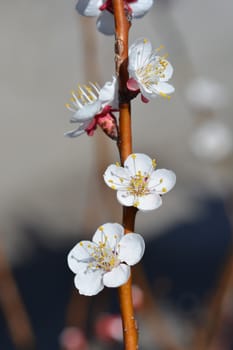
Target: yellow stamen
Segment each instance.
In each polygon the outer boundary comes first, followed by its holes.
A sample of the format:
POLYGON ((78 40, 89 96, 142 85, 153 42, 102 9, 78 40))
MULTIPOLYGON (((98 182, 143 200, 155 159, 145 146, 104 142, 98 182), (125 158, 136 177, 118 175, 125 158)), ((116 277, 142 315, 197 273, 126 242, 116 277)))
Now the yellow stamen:
POLYGON ((152 159, 152 165, 154 169, 156 168, 157 164, 155 159, 152 159))
POLYGON ((164 49, 164 45, 159 45, 161 46, 157 48, 156 51, 157 52, 162 51, 160 50, 164 49))
POLYGON ((160 96, 165 98, 169 100, 170 100, 171 96, 167 95, 166 93, 160 92, 159 93, 160 96))

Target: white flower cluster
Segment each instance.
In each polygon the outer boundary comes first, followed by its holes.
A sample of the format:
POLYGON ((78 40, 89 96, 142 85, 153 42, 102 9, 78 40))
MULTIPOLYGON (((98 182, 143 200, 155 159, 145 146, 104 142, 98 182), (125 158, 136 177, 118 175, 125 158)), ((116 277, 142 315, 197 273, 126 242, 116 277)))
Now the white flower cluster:
MULTIPOLYGON (((78 128, 65 133, 66 136, 73 137, 79 136, 86 132, 91 137, 96 129, 99 125, 107 135, 113 139, 117 140, 118 134, 117 121, 114 112, 119 110, 117 94, 118 86, 114 75, 111 82, 106 82, 102 88, 96 83, 89 83, 88 85, 78 86, 77 91, 72 91, 71 102, 65 105, 73 114, 71 118, 71 123, 78 122, 79 124, 78 128)), ((128 89, 137 93, 141 93, 142 102, 147 102, 158 95, 163 97, 170 98, 170 94, 174 92, 174 87, 166 82, 172 77, 173 71, 172 65, 166 60, 165 56, 158 56, 159 49, 153 51, 152 46, 148 39, 142 38, 135 41, 129 49, 129 63, 128 67, 129 77, 127 84, 128 89)))
MULTIPOLYGON (((142 258, 145 247, 144 240, 139 234, 133 233, 124 234, 124 228, 120 225, 107 223, 98 228, 91 241, 82 241, 75 246, 68 255, 68 264, 71 270, 76 274, 75 279, 75 285, 80 294, 89 295, 94 295, 101 291, 105 286, 110 287, 117 287, 127 282, 130 275, 130 270, 129 266, 135 265, 142 258)), ((108 186, 117 191, 117 198, 122 205, 127 206, 134 206, 143 211, 149 211, 158 208, 162 203, 161 196, 173 188, 176 181, 176 176, 174 172, 170 170, 162 169, 155 170, 156 162, 144 154, 132 154, 125 160, 123 168, 118 164, 109 166, 104 175, 104 180, 108 186)))
MULTIPOLYGON (((81 241, 71 250, 68 256, 68 265, 75 274, 74 283, 80 294, 89 295, 94 295, 100 292, 104 287, 117 287, 126 283, 130 275, 130 266, 134 265, 139 262, 144 253, 145 245, 143 238, 138 234, 132 232, 124 235, 124 228, 118 223, 107 223, 99 227, 91 241, 81 241)), ((111 188, 117 191, 117 199, 124 206, 128 207, 133 206, 142 211, 149 211, 159 208, 162 204, 162 196, 174 187, 177 178, 173 171, 165 169, 156 169, 156 161, 145 154, 135 153, 128 156, 123 165, 113 164, 108 167, 104 174, 104 181, 111 188)), ((102 88, 96 83, 92 83, 78 87, 77 91, 72 91, 71 102, 65 106, 72 112, 71 122, 79 122, 78 128, 68 132, 64 135, 75 137, 85 133, 91 136, 99 125, 107 135, 113 139, 118 140, 118 129, 117 120, 114 113, 119 109, 117 96, 118 90, 116 79, 114 76, 111 82, 106 82, 102 88)), ((142 38, 135 41, 129 49, 129 59, 128 68, 129 78, 127 84, 129 95, 135 96, 140 93, 143 102, 147 102, 158 95, 169 98, 174 91, 174 87, 166 82, 172 77, 173 69, 166 57, 157 55, 161 48, 153 50, 149 39, 142 38)), ((98 16, 97 23, 97 28, 105 34, 114 34, 113 0, 79 0, 76 7, 79 13, 85 16, 98 16)), ((153 0, 124 0, 125 10, 130 18, 142 17, 153 5, 153 0)))

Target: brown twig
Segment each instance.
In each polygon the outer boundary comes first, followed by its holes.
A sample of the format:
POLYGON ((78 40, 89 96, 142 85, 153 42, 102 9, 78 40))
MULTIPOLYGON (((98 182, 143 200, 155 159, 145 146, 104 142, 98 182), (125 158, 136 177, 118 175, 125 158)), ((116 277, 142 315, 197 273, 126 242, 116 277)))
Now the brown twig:
MULTIPOLYGON (((120 287, 119 288, 119 294, 120 306, 122 318, 123 328, 124 342, 124 346, 125 350, 134 350, 138 349, 138 332, 136 322, 134 316, 133 304, 132 299, 132 279, 130 278, 127 283, 120 287)), ((134 231, 134 225, 136 213, 137 212, 136 208, 131 207, 125 208, 124 206, 123 211, 123 224, 125 228, 125 233, 132 232, 134 231)))
MULTIPOLYGON (((130 102, 128 101, 128 97, 126 85, 128 78, 128 72, 127 68, 128 62, 128 35, 131 24, 127 18, 124 8, 124 0, 113 0, 113 6, 115 22, 115 49, 116 73, 118 77, 119 89, 119 136, 118 145, 122 165, 132 151, 131 119, 130 108, 130 102)), ((132 299, 132 283, 130 278, 128 282, 119 288, 119 296, 123 327, 124 343, 124 348, 128 350, 136 350, 138 347, 138 333, 134 315, 132 299)), ((137 209, 133 207, 123 207, 123 225, 125 229, 125 233, 132 232, 134 231, 134 226, 137 209)))

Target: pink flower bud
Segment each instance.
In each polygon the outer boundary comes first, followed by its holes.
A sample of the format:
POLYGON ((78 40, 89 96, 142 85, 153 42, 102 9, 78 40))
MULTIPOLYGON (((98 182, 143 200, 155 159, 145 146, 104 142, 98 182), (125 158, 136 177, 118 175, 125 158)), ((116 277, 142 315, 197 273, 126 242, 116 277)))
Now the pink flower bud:
POLYGON ((116 119, 112 113, 108 113, 104 115, 99 117, 97 123, 100 126, 107 136, 114 140, 117 140, 118 136, 118 130, 117 126, 116 119))

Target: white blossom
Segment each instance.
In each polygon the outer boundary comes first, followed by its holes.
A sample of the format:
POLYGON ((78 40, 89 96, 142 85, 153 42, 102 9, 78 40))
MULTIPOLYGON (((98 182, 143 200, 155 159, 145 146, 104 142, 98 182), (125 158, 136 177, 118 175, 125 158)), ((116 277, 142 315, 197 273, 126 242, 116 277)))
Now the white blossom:
POLYGON ((72 95, 71 102, 66 104, 66 106, 73 114, 70 121, 79 123, 79 127, 71 131, 65 133, 65 136, 74 137, 78 136, 86 132, 91 136, 102 118, 107 116, 110 119, 115 117, 112 114, 113 107, 116 103, 114 99, 116 95, 116 79, 114 76, 112 82, 106 82, 102 88, 96 83, 90 83, 86 85, 80 86, 79 84, 77 91, 72 91, 71 94, 72 95))
POLYGON ((174 187, 176 180, 176 175, 172 170, 162 169, 155 170, 156 164, 155 160, 144 154, 136 153, 128 156, 124 163, 124 167, 121 167, 118 163, 110 165, 105 172, 104 179, 108 186, 117 191, 117 198, 120 203, 125 206, 133 206, 143 211, 147 211, 155 209, 161 206, 162 202, 161 196, 169 191, 174 187))
POLYGON ((68 266, 76 275, 74 279, 74 283, 80 294, 89 295, 89 296, 98 294, 104 287, 118 287, 126 283, 130 276, 130 266, 134 265, 140 261, 144 253, 145 245, 143 238, 138 233, 129 233, 124 236, 124 228, 120 224, 114 223, 106 223, 97 229, 91 241, 82 241, 75 245, 68 255, 68 266))
MULTIPOLYGON (((101 32, 106 35, 112 35, 115 33, 115 29, 113 13, 113 9, 112 0, 78 0, 76 8, 79 13, 84 16, 98 17, 97 20, 97 29, 101 32)), ((140 18, 144 16, 148 12, 152 6, 155 0, 125 0, 124 3, 125 8, 130 15, 134 18, 140 18)))
POLYGON ((166 56, 158 56, 158 52, 162 49, 153 50, 151 44, 149 40, 144 38, 140 38, 131 45, 129 49, 129 59, 128 70, 130 79, 128 80, 127 85, 128 89, 134 91, 140 91, 142 95, 142 99, 145 103, 152 98, 156 97, 158 95, 169 98, 171 93, 175 90, 173 86, 166 82, 172 77, 173 72, 173 68, 171 64, 167 61, 166 56))

